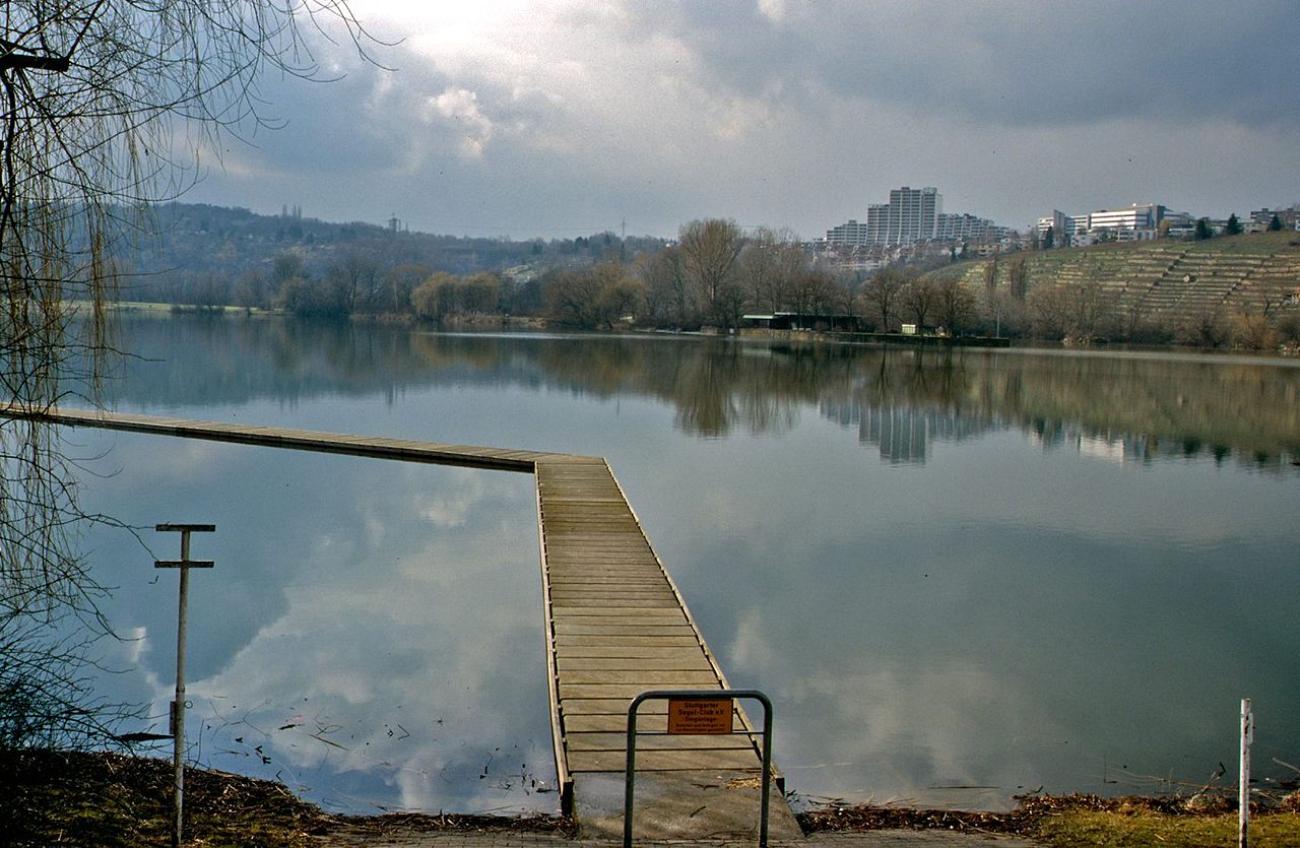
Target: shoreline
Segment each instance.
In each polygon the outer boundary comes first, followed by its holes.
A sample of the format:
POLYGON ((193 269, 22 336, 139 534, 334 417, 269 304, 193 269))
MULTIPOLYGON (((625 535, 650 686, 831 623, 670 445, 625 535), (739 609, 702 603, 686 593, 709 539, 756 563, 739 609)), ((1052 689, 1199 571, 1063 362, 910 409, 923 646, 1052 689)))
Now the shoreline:
MULTIPOLYGON (((925 831, 1021 837, 1045 845, 1074 846, 1078 830, 1088 833, 1088 844, 1115 845, 1148 844, 1126 840, 1128 829, 1156 828, 1157 840, 1175 845, 1219 845, 1220 840, 1204 841, 1206 832, 1235 834, 1235 787, 1205 787, 1193 794, 1131 795, 1108 797, 1082 794, 1017 796, 1018 806, 1007 812, 967 811, 898 806, 830 804, 797 814, 805 840, 819 835, 925 831), (1190 841, 1173 841, 1157 835, 1162 827, 1169 834, 1191 831, 1190 841)), ((29 750, 0 752, 9 791, 0 826, 12 844, 121 845, 164 845, 170 826, 170 763, 167 759, 106 752, 29 750)), ((340 815, 298 797, 281 783, 191 766, 187 771, 187 836, 191 844, 291 846, 399 840, 415 845, 439 834, 477 835, 496 845, 508 833, 578 842, 579 826, 573 819, 552 815, 501 816, 447 813, 392 812, 381 815, 340 815)), ((1256 844, 1300 845, 1300 789, 1285 795, 1264 795, 1251 807, 1256 844)))
MULTIPOLYGON (((561 324, 538 316, 467 316, 447 322, 425 322, 408 315, 355 315, 333 323, 366 326, 406 327, 417 331, 441 334, 490 335, 543 334, 622 338, 634 337, 711 339, 756 342, 768 341, 842 345, 878 349, 965 349, 1013 352, 1021 355, 1094 356, 1125 358, 1173 358, 1189 361, 1232 363, 1241 362, 1300 367, 1300 347, 1266 351, 1219 347, 1099 342, 1076 344, 1003 336, 947 336, 888 333, 743 328, 733 334, 633 326, 604 329, 584 329, 561 324)), ((109 311, 141 318, 202 317, 216 319, 277 319, 313 323, 320 319, 298 318, 283 310, 226 306, 207 307, 153 302, 120 301, 110 305, 109 311)))

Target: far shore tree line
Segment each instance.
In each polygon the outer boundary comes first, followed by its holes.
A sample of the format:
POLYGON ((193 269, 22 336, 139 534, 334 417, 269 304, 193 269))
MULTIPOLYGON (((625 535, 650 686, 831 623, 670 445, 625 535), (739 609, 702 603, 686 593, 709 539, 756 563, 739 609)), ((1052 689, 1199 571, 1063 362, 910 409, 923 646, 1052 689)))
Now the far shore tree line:
POLYGON ((746 236, 732 220, 706 219, 684 224, 675 243, 624 258, 611 250, 605 260, 577 266, 558 266, 524 279, 509 273, 482 272, 460 276, 415 262, 386 263, 380 254, 357 251, 345 253, 321 271, 310 273, 298 253, 283 252, 264 270, 247 271, 232 280, 211 272, 181 277, 174 291, 175 302, 198 308, 225 306, 282 310, 298 317, 342 320, 352 318, 418 320, 450 325, 509 319, 540 319, 585 330, 626 326, 727 331, 739 327, 745 314, 788 312, 804 315, 849 317, 865 330, 897 333, 904 324, 959 335, 993 335, 1084 343, 1104 341, 1265 349, 1300 342, 1300 317, 1218 313, 1159 318, 1120 308, 1098 288, 1084 284, 1030 283, 1024 257, 1011 260, 998 285, 988 273, 982 289, 950 274, 929 274, 910 266, 890 266, 869 274, 847 272, 817 263, 792 233, 761 228, 746 236))
POLYGON ((627 256, 623 250, 606 250, 604 257, 587 263, 559 263, 539 273, 485 272, 457 275, 416 262, 390 262, 379 251, 347 250, 323 268, 311 270, 298 252, 284 251, 265 266, 230 277, 215 271, 171 273, 168 286, 144 280, 140 292, 198 308, 226 306, 282 310, 298 316, 324 318, 401 317, 449 323, 472 316, 536 317, 585 328, 603 328, 629 320, 641 325, 693 329, 705 326, 733 329, 747 310, 852 313, 861 309, 857 296, 862 279, 816 267, 792 233, 761 229, 747 237, 734 222, 712 218, 683 226, 677 243, 627 256))

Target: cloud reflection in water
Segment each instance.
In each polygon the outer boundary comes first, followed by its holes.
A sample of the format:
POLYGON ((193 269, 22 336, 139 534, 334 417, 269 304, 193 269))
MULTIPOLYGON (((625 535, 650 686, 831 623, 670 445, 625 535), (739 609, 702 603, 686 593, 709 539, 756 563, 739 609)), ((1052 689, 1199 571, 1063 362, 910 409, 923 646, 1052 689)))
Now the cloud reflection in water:
MULTIPOLYGON (((956 784, 996 785, 1000 796, 1041 783, 1056 791, 1113 789, 1116 761, 1138 772, 1201 779, 1232 751, 1237 698, 1254 696, 1260 717, 1259 762, 1294 761, 1300 708, 1293 696, 1299 628, 1293 530, 1300 426, 1300 367, 1250 359, 890 350, 623 338, 444 336, 395 329, 325 328, 277 322, 155 322, 132 327, 134 348, 164 363, 135 363, 119 397, 123 408, 251 422, 607 455, 733 683, 767 689, 777 704, 777 759, 801 793, 899 797, 956 784)), ((221 531, 197 550, 218 560, 218 573, 197 578, 191 689, 225 697, 218 715, 258 707, 273 738, 271 766, 337 797, 470 810, 511 798, 478 777, 489 752, 500 775, 550 762, 531 485, 525 477, 119 437, 112 462, 130 479, 87 482, 112 512, 134 521, 215 520, 221 531), (307 736, 318 715, 383 765, 379 772, 335 771, 355 756, 307 736), (407 711, 460 723, 417 741, 407 711), (279 679, 305 691, 276 695, 279 679)), ((96 564, 121 560, 117 622, 151 634, 136 683, 160 704, 167 694, 175 589, 149 585, 148 555, 101 545, 96 564)))
MULTIPOLYGON (((217 523, 217 534, 194 537, 194 556, 215 558, 217 567, 192 577, 188 695, 192 702, 189 738, 200 760, 215 767, 280 778, 310 797, 344 810, 405 809, 427 810, 552 809, 556 797, 535 791, 555 784, 550 747, 532 483, 528 476, 99 433, 82 439, 99 449, 113 444, 111 460, 123 470, 112 478, 84 482, 88 504, 140 525, 195 516, 217 523)), ((152 714, 165 716, 173 679, 175 582, 151 582, 150 555, 118 534, 94 533, 95 558, 121 587, 109 611, 115 626, 148 634, 133 648, 141 666, 114 685, 125 694, 153 702, 152 714)), ((144 533, 157 556, 173 556, 174 538, 144 533)))

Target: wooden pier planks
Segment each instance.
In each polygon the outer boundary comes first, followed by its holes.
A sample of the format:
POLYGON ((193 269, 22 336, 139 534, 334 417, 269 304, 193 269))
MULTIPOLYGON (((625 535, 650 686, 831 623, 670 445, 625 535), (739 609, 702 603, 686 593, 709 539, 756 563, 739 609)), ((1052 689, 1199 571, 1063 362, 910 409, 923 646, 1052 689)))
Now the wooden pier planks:
MULTIPOLYGON (((253 445, 405 461, 531 473, 535 474, 547 641, 547 660, 553 739, 564 812, 573 812, 574 774, 622 779, 625 765, 626 710, 631 698, 649 689, 722 689, 729 685, 671 579, 651 547, 639 521, 606 461, 595 457, 426 442, 112 412, 0 405, 0 417, 253 445)), ((737 705, 732 736, 646 736, 638 742, 638 771, 689 776, 721 772, 758 772, 761 767, 756 738, 744 711, 737 705)), ((666 730, 666 704, 652 700, 641 707, 639 729, 655 734, 666 730)))
POLYGON ((341 454, 393 460, 531 473, 536 461, 542 457, 560 465, 569 460, 570 456, 484 447, 444 444, 414 440, 369 437, 286 428, 267 427, 90 410, 29 408, 10 404, 0 406, 0 417, 39 420, 59 424, 184 437, 213 441, 341 454))
MULTIPOLYGON (((625 768, 627 706, 634 696, 651 689, 726 689, 726 680, 604 459, 553 464, 543 458, 535 465, 547 629, 553 732, 559 777, 566 810, 571 807, 570 789, 575 774, 602 773, 621 778, 625 768)), ((761 762, 744 712, 738 709, 733 724, 738 732, 731 736, 648 736, 638 741, 638 771, 694 773, 759 770, 761 762)), ((665 703, 651 701, 641 706, 640 730, 662 733, 665 729, 665 703)))

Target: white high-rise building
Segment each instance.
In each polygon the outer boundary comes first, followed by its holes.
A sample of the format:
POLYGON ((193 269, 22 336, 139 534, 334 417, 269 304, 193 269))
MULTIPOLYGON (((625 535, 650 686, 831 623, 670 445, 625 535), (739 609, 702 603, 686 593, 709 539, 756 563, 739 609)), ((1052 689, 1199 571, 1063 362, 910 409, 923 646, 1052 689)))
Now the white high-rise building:
POLYGON ((886 243, 891 245, 912 243, 935 238, 937 219, 942 210, 942 198, 935 187, 916 189, 904 186, 890 191, 886 243))
POLYGON ((887 243, 889 222, 889 203, 870 204, 868 208, 867 229, 868 242, 873 245, 883 245, 887 243))
POLYGON ((865 224, 853 219, 826 232, 826 243, 831 246, 904 246, 931 240, 957 241, 961 240, 980 241, 997 237, 998 227, 991 221, 966 214, 944 214, 941 194, 933 186, 916 189, 905 186, 889 191, 889 202, 870 204, 865 224))

